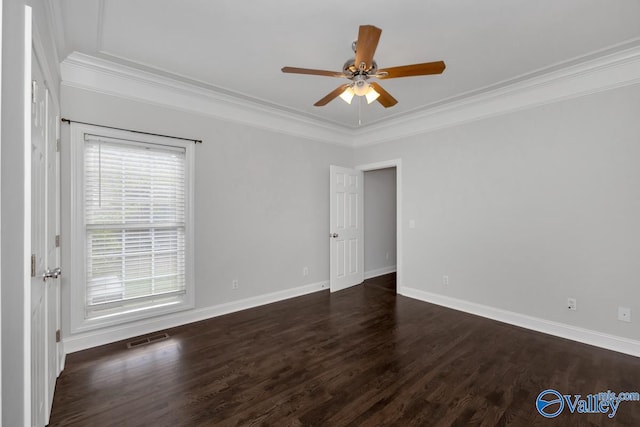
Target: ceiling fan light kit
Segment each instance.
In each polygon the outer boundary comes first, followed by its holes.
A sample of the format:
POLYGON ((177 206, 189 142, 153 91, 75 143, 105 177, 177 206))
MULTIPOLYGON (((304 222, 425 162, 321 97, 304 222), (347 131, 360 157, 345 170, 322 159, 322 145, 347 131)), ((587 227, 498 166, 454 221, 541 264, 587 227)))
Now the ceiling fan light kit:
POLYGON ((367 93, 369 88, 369 84, 366 82, 367 77, 363 75, 356 75, 353 79, 354 83, 353 84, 353 92, 358 96, 363 96, 367 93))
POLYGON ((339 96, 340 98, 344 100, 347 104, 351 104, 353 97, 354 99, 355 94, 354 90, 349 85, 339 96))
POLYGON ((351 44, 355 54, 355 58, 346 61, 342 72, 338 72, 292 67, 283 67, 281 72, 290 73, 316 75, 345 78, 351 80, 351 84, 343 84, 320 100, 316 102, 313 106, 323 106, 338 96, 350 105, 355 96, 364 96, 369 104, 376 100, 384 107, 388 108, 398 103, 393 97, 376 82, 367 82, 371 78, 382 79, 440 74, 444 71, 445 65, 443 61, 406 65, 379 70, 377 65, 373 58, 382 30, 372 25, 362 25, 359 29, 358 39, 351 44))
POLYGON ((370 104, 374 101, 378 99, 380 95, 377 91, 370 86, 369 89, 365 95, 365 97, 367 101, 368 104, 370 104))
POLYGON ((366 83, 366 86, 349 85, 339 96, 344 101, 348 104, 351 104, 354 96, 364 96, 366 99, 368 104, 370 104, 377 99, 380 95, 373 87, 366 83))

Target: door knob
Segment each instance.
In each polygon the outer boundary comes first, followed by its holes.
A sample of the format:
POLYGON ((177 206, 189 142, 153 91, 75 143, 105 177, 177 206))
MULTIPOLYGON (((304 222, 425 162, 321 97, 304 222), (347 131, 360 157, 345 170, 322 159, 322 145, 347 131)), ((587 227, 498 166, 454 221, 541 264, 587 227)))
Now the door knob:
POLYGON ((330 233, 330 237, 334 238, 338 238, 340 236, 336 233, 332 233, 331 235, 330 233))
POLYGON ((43 280, 45 281, 49 278, 57 279, 61 274, 61 269, 62 268, 58 267, 53 269, 47 269, 43 275, 43 280))

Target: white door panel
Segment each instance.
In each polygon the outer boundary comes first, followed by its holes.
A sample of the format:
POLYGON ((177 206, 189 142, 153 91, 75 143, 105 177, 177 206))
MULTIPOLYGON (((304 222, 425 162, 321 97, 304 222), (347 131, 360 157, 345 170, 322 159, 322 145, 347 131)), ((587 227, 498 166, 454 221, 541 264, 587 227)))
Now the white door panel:
POLYGON ((32 268, 31 293, 31 426, 45 426, 46 398, 46 319, 46 286, 43 276, 46 270, 47 245, 46 236, 46 96, 43 73, 35 55, 32 53, 32 92, 31 115, 31 236, 32 268))
MULTIPOLYGON (((59 265, 59 249, 56 243, 56 236, 59 230, 58 199, 58 179, 59 175, 57 153, 57 123, 58 117, 57 108, 53 104, 50 92, 47 87, 46 92, 46 166, 47 170, 46 183, 46 243, 47 247, 46 268, 53 269, 59 265)), ((47 279, 45 286, 46 313, 47 313, 45 333, 47 363, 45 420, 47 424, 53 401, 53 397, 58 371, 58 351, 56 339, 56 332, 58 328, 59 310, 59 279, 52 277, 47 279)))
POLYGON ((53 400, 53 393, 58 372, 58 351, 56 339, 56 332, 59 322, 59 293, 57 277, 44 278, 45 274, 59 266, 59 250, 56 244, 59 220, 58 187, 59 174, 57 154, 57 108, 53 103, 38 56, 32 51, 31 151, 31 241, 33 264, 31 286, 31 321, 30 330, 31 352, 31 425, 40 427, 48 423, 53 400))
POLYGON ((330 166, 330 267, 330 290, 333 292, 362 283, 364 276, 363 268, 364 264, 363 251, 363 171, 334 166, 330 166))

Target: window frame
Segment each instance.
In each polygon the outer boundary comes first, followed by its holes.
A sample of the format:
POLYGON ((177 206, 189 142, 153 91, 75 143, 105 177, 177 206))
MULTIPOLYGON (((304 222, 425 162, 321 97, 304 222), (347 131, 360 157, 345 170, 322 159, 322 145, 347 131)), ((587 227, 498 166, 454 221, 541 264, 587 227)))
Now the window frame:
POLYGON ((191 309, 195 307, 194 259, 194 143, 190 141, 78 123, 71 123, 70 132, 71 160, 70 176, 71 192, 71 216, 70 309, 70 333, 78 333, 108 327, 191 309), (85 134, 98 135, 102 137, 142 143, 174 147, 185 150, 185 294, 181 297, 176 297, 174 302, 136 309, 124 310, 120 313, 114 313, 99 317, 86 318, 87 276, 86 272, 87 258, 86 229, 84 195, 85 190, 84 175, 84 154, 85 134))

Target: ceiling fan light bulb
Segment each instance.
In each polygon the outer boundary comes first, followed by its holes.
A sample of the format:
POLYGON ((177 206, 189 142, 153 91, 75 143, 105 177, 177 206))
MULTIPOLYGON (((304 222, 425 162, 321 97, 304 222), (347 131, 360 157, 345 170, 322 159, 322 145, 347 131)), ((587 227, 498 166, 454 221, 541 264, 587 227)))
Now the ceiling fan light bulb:
POLYGON ((357 80, 354 85, 353 90, 354 94, 358 96, 364 96, 369 91, 370 87, 368 83, 364 80, 357 80))
POLYGON ((369 90, 366 94, 365 96, 368 104, 370 104, 376 100, 380 95, 374 88, 370 86, 369 90))
POLYGON ((347 87, 339 96, 348 104, 351 104, 352 100, 355 95, 354 91, 351 87, 347 87))

